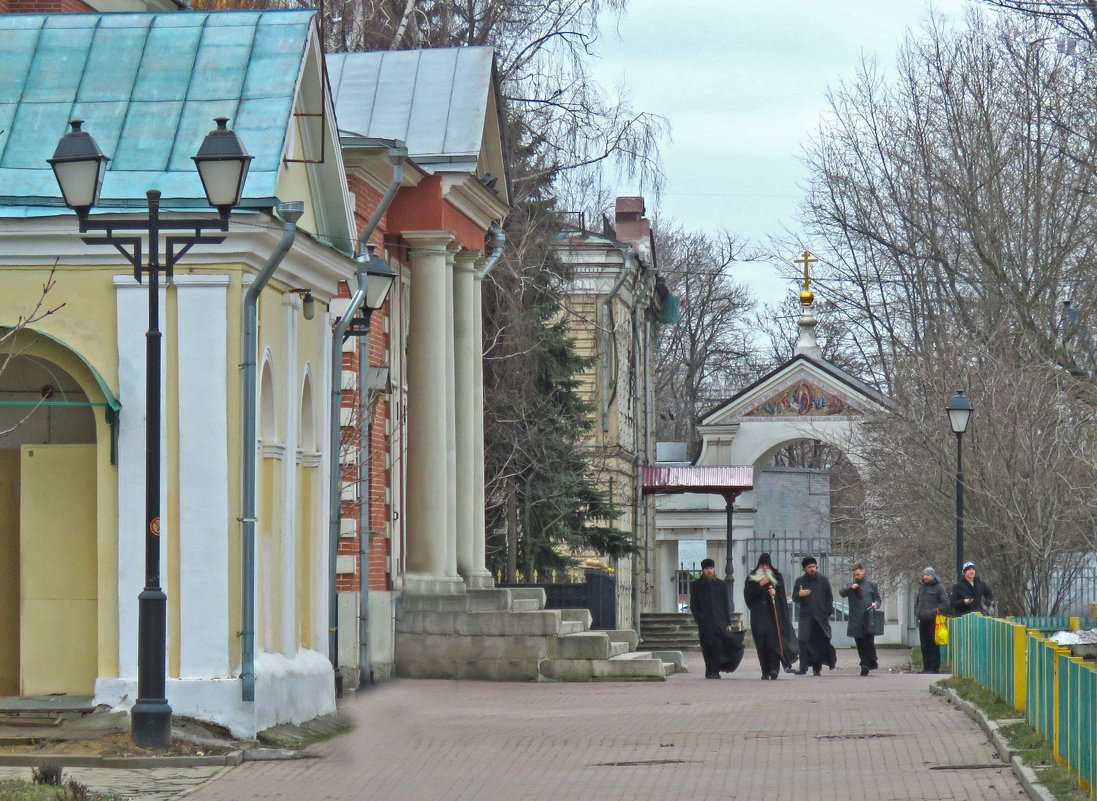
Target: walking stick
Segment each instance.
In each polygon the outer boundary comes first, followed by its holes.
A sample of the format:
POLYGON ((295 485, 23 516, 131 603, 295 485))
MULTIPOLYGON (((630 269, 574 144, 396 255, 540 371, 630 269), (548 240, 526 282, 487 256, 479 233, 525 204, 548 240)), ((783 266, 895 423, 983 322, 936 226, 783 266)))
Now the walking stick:
POLYGON ((775 621, 779 644, 779 653, 781 663, 787 667, 789 667, 791 663, 786 660, 783 647, 783 640, 778 612, 777 610, 775 593, 771 595, 771 602, 773 606, 775 621))

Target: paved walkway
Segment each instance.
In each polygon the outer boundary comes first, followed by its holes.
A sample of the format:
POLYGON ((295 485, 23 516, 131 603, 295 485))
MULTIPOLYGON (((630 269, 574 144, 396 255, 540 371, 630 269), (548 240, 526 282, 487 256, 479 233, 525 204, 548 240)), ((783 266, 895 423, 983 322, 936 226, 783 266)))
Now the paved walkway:
MULTIPOLYGON (((666 683, 540 684, 395 680, 346 703, 344 710, 358 721, 356 730, 308 749, 322 758, 245 763, 236 768, 185 768, 146 770, 66 769, 66 774, 95 789, 107 789, 141 801, 235 801, 272 799, 354 801, 679 801, 718 799, 845 801, 1022 801, 1028 798, 1011 772, 997 759, 981 730, 966 715, 927 691, 937 677, 897 672, 908 651, 881 649, 881 670, 864 679, 857 675, 855 651, 839 649, 839 668, 820 677, 783 675, 778 682, 762 682, 751 649, 737 673, 718 682, 705 680, 699 653, 686 654, 692 672, 671 677, 666 683)), ((30 769, 0 769, 0 776, 29 775, 30 769)))
MULTIPOLYGON (((201 784, 186 796, 187 801, 238 801, 242 799, 336 799, 340 801, 549 801, 587 799, 614 801, 722 799, 924 801, 1014 801, 1027 798, 1018 781, 996 757, 981 730, 961 712, 927 692, 936 677, 882 670, 864 679, 857 675, 854 652, 841 650, 838 670, 817 678, 783 675, 778 682, 762 682, 751 651, 737 673, 718 682, 705 680, 699 654, 688 654, 692 672, 675 676, 665 683, 530 684, 435 681, 394 681, 356 699, 346 708, 359 722, 356 731, 311 748, 325 759, 245 763, 201 784)), ((882 669, 906 659, 906 651, 881 651, 882 669)))

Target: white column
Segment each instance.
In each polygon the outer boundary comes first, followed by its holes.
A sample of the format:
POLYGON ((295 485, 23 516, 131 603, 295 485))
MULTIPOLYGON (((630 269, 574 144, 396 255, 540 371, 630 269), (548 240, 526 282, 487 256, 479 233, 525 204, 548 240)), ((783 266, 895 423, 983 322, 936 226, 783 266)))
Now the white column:
POLYGON ((460 592, 464 587, 460 577, 447 571, 448 562, 456 559, 447 554, 449 521, 447 488, 452 478, 448 471, 447 398, 447 346, 451 339, 447 329, 448 246, 455 238, 455 233, 442 231, 404 231, 403 237, 410 247, 411 277, 407 356, 407 497, 406 502, 407 570, 404 587, 406 594, 444 594, 460 592))
MULTIPOLYGON (((477 431, 476 416, 478 412, 475 384, 477 377, 476 363, 481 353, 481 328, 476 313, 477 306, 473 296, 481 287, 476 277, 478 252, 465 251, 456 256, 454 279, 454 320, 456 455, 457 568, 469 588, 491 587, 490 576, 485 567, 482 522, 478 539, 475 506, 477 495, 475 485, 477 474, 475 462, 477 456, 474 440, 477 431)), ((483 494, 482 483, 479 495, 483 494)))
POLYGON ((281 653, 288 658, 293 658, 297 651, 297 530, 300 519, 298 513, 296 453, 302 390, 298 362, 298 332, 302 301, 299 295, 286 292, 282 297, 284 372, 282 379, 282 404, 286 411, 285 441, 286 451, 281 479, 279 506, 276 513, 281 515, 282 557, 280 581, 282 606, 279 615, 281 653))
POLYGON ((459 243, 451 242, 447 249, 446 290, 446 387, 445 397, 446 411, 446 451, 447 471, 450 479, 446 486, 447 508, 447 542, 446 551, 448 575, 458 575, 458 546, 457 491, 458 471, 456 437, 455 371, 456 367, 455 346, 455 330, 454 285, 455 257, 460 248, 459 243))
POLYGON ((474 284, 472 288, 472 319, 474 330, 474 364, 472 424, 472 493, 474 570, 469 587, 489 588, 494 586, 494 580, 486 566, 485 477, 484 434, 484 410, 483 379, 482 296, 483 277, 478 268, 474 273, 474 284))
POLYGON ((174 279, 177 301, 177 350, 179 445, 179 542, 180 678, 230 678, 230 659, 229 584, 230 529, 228 451, 228 394, 227 313, 229 276, 225 275, 177 275, 174 279))
MULTIPOLYGON (((146 341, 149 290, 130 276, 116 275, 114 281, 116 296, 116 329, 119 366, 118 396, 123 406, 119 419, 118 442, 118 584, 119 678, 137 677, 138 637, 138 596, 143 589, 145 576, 145 492, 146 341)), ((162 586, 168 575, 166 568, 167 543, 175 522, 161 515, 161 570, 162 586)), ((161 434, 161 477, 167 479, 165 433, 162 405, 161 434)), ((159 292, 161 331, 164 325, 165 289, 162 283, 159 292)), ((166 480, 161 480, 161 509, 166 511, 166 480)), ((163 381, 166 372, 162 369, 161 398, 166 398, 163 381)), ((161 359, 168 349, 164 346, 161 359)))

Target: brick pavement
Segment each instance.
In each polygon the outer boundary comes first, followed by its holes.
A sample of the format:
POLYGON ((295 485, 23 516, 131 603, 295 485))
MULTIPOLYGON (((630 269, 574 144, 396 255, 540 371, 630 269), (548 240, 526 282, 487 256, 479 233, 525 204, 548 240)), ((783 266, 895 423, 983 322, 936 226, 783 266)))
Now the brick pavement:
MULTIPOLYGON (((819 677, 783 675, 778 682, 761 682, 752 651, 737 673, 718 682, 705 680, 699 654, 687 655, 693 672, 675 676, 665 683, 536 684, 393 680, 346 705, 357 721, 356 731, 309 749, 325 756, 321 759, 244 763, 187 792, 186 801, 239 801, 243 799, 337 799, 341 801, 557 801, 562 798, 619 801, 722 799, 924 801, 1013 801, 1027 798, 1019 782, 997 758, 980 729, 961 712, 928 692, 933 676, 881 671, 863 679, 857 675, 855 652, 839 650, 839 669, 819 677)), ((905 660, 906 652, 881 650, 882 668, 905 660)))

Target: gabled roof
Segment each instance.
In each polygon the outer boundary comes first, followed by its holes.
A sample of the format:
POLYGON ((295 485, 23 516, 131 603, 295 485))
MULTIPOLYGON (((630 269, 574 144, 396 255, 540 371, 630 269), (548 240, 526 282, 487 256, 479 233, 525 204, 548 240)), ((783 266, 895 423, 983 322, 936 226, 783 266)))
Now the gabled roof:
POLYGON ((832 415, 839 416, 862 413, 864 409, 886 408, 894 404, 889 398, 864 382, 825 360, 817 360, 803 354, 799 354, 718 405, 699 415, 699 426, 718 425, 727 421, 747 417, 832 415), (794 400, 797 406, 807 404, 806 408, 789 408, 794 400))
POLYGON ((51 214, 64 204, 48 162, 70 119, 80 119, 111 160, 104 182, 100 207, 144 205, 146 189, 160 189, 164 208, 206 206, 205 195, 191 159, 217 116, 226 116, 253 158, 241 206, 271 207, 315 11, 212 12, 184 11, 167 13, 0 15, 0 136, 0 217, 51 214))
MULTIPOLYGON (((427 171, 456 171, 475 173, 485 149, 501 143, 500 121, 496 105, 493 50, 489 47, 434 48, 434 49, 331 54, 327 58, 328 71, 341 132, 374 139, 403 141, 411 158, 427 171)), ((505 181, 501 165, 490 167, 501 181, 505 181)))

